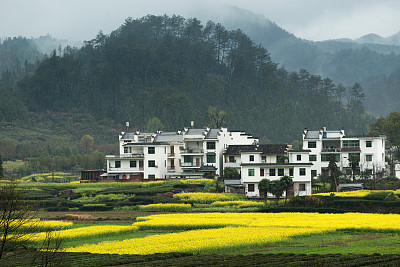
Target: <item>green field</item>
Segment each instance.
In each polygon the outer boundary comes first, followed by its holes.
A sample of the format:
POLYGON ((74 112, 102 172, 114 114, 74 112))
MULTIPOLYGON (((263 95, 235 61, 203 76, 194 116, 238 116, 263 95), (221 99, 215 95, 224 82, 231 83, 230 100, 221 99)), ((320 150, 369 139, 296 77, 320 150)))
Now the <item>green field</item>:
MULTIPOLYGON (((136 218, 156 214, 184 212, 188 214, 196 214, 200 212, 240 212, 245 218, 247 212, 265 212, 321 210, 323 212, 334 207, 340 213, 360 203, 371 213, 371 209, 385 205, 394 210, 400 207, 400 201, 387 196, 393 192, 370 192, 360 197, 316 196, 321 202, 304 198, 294 200, 286 203, 282 201, 277 205, 275 201, 269 201, 267 209, 260 201, 245 200, 241 195, 215 194, 215 182, 205 180, 194 182, 171 181, 150 183, 132 183, 128 184, 112 183, 25 183, 21 185, 27 189, 26 198, 39 208, 38 216, 44 220, 63 220, 66 214, 91 215, 89 222, 76 221, 70 229, 105 225, 108 229, 114 226, 129 226, 136 222, 136 218), (179 195, 183 192, 193 192, 185 195, 179 195), (318 205, 310 206, 311 201, 318 205), (186 205, 183 210, 180 205, 186 205)), ((291 236, 282 240, 255 245, 233 246, 220 249, 209 249, 196 251, 178 251, 171 253, 140 255, 114 255, 78 252, 63 252, 62 263, 66 266, 197 266, 212 264, 214 266, 241 266, 245 265, 268 266, 366 266, 373 265, 400 266, 400 229, 359 229, 341 229, 291 236)), ((144 238, 162 236, 174 233, 178 234, 188 231, 187 227, 179 228, 171 228, 166 227, 157 229, 146 228, 130 231, 101 234, 79 238, 64 238, 63 249, 92 244, 99 244, 106 241, 140 240, 144 238)), ((10 253, 0 261, 0 265, 9 266, 27 266, 32 258, 41 258, 45 252, 31 252, 20 255, 16 252, 10 253)), ((38 243, 33 242, 31 246, 36 247, 38 243)))

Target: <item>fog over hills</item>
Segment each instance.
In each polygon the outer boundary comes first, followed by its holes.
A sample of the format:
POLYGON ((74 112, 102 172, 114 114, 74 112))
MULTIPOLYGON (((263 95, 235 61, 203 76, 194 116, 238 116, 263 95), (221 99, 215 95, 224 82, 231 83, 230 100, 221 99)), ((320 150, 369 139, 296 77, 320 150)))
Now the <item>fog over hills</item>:
POLYGON ((347 86, 357 82, 362 85, 366 94, 367 109, 378 115, 386 115, 393 111, 400 111, 400 87, 398 91, 394 82, 387 82, 400 71, 400 33, 384 38, 376 34, 369 34, 354 40, 348 39, 341 39, 316 42, 306 40, 296 37, 262 15, 234 7, 227 7, 224 11, 215 16, 215 20, 219 21, 229 29, 242 29, 254 42, 262 45, 269 51, 273 60, 289 70, 296 71, 304 68, 312 73, 331 78, 336 83, 342 83, 347 86))

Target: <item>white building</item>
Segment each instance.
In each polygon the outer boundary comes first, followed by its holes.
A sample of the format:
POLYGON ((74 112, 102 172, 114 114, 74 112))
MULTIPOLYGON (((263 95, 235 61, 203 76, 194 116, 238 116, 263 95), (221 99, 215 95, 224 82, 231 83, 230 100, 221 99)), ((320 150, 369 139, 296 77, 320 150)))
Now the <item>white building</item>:
POLYGON ((223 151, 230 144, 252 144, 259 140, 241 131, 228 132, 227 128, 215 129, 199 129, 185 128, 184 131, 172 132, 144 133, 137 132, 129 133, 122 132, 119 137, 119 155, 107 155, 107 172, 101 176, 108 179, 131 180, 177 178, 201 178, 207 173, 211 173, 215 175, 222 175, 223 169, 223 151))
POLYGON ((309 150, 308 161, 314 163, 311 168, 312 176, 316 176, 319 174, 328 172, 328 167, 330 155, 334 155, 338 166, 343 171, 350 171, 349 157, 352 155, 358 156, 360 160, 359 167, 358 169, 372 174, 383 171, 385 164, 385 145, 386 137, 382 135, 376 136, 370 136, 366 135, 362 136, 346 136, 344 130, 328 130, 324 127, 318 131, 310 131, 306 128, 303 132, 303 150, 309 150))
POLYGON ((287 194, 294 196, 311 194, 311 167, 312 163, 307 162, 308 158, 308 152, 304 152, 304 161, 291 162, 289 152, 289 161, 287 157, 288 153, 286 144, 257 145, 247 146, 234 145, 228 147, 224 154, 225 167, 240 168, 241 180, 236 182, 231 180, 225 181, 226 187, 239 186, 243 186, 246 197, 260 197, 260 193, 258 187, 259 182, 263 179, 268 179, 271 181, 279 180, 282 176, 290 176, 293 180, 294 184, 287 194))

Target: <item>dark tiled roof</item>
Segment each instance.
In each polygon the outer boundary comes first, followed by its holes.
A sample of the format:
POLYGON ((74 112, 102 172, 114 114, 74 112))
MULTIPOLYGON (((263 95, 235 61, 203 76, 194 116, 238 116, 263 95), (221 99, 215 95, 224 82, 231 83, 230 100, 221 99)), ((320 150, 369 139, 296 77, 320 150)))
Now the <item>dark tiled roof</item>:
POLYGON ((284 154, 287 148, 287 144, 261 144, 259 145, 231 145, 227 148, 225 153, 223 154, 230 155, 238 155, 242 152, 261 152, 261 154, 284 154))

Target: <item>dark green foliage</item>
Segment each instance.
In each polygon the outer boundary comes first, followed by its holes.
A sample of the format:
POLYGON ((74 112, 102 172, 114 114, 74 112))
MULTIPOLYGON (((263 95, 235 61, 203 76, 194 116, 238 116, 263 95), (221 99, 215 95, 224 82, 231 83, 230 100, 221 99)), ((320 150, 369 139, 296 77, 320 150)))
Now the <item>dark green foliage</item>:
POLYGON ((181 203, 183 202, 177 199, 160 196, 136 196, 134 197, 129 199, 129 201, 131 204, 132 205, 144 205, 162 203, 181 203))
POLYGON ((113 206, 108 206, 104 204, 86 204, 80 207, 79 208, 80 211, 109 211, 113 209, 113 206))
POLYGON ((364 197, 365 199, 372 200, 385 200, 385 198, 390 194, 387 192, 372 192, 370 193, 364 197))
POLYGON ((97 192, 97 194, 125 194, 129 195, 130 194, 139 195, 150 196, 158 194, 161 194, 169 192, 174 192, 176 193, 182 191, 180 190, 169 187, 156 187, 140 188, 130 187, 132 188, 122 187, 120 188, 111 188, 107 189, 97 192))
POLYGON ((121 27, 107 36, 101 33, 79 50, 68 50, 61 56, 54 53, 43 61, 37 68, 34 75, 27 77, 19 83, 17 90, 30 110, 41 112, 46 110, 63 112, 75 110, 99 119, 130 121, 135 129, 143 130, 147 121, 154 117, 160 119, 167 130, 175 131, 188 124, 190 120, 195 120, 197 125, 208 125, 207 110, 210 106, 226 111, 225 124, 231 128, 243 129, 269 141, 289 142, 297 138, 304 127, 318 128, 322 125, 332 128, 344 127, 355 132, 364 132, 371 118, 364 112, 362 92, 356 85, 347 89, 333 84, 332 80, 323 78, 303 70, 298 73, 290 73, 273 62, 265 49, 254 44, 249 37, 239 30, 229 32, 219 24, 211 22, 204 26, 196 19, 185 19, 176 16, 168 17, 149 16, 137 20, 127 19, 121 27), (353 92, 356 88, 357 94, 346 103, 343 98, 343 90, 353 92))
POLYGON ((385 192, 384 194, 378 193, 371 194, 364 198, 357 197, 351 198, 346 197, 316 196, 311 196, 297 197, 293 199, 288 203, 290 207, 296 207, 302 208, 307 207, 321 209, 334 209, 339 210, 343 212, 354 212, 377 213, 393 213, 400 214, 400 202, 396 199, 391 198, 385 199, 389 194, 385 192))
POLYGON ((225 167, 223 173, 223 178, 229 180, 237 180, 241 178, 239 172, 236 168, 229 167, 225 167))

